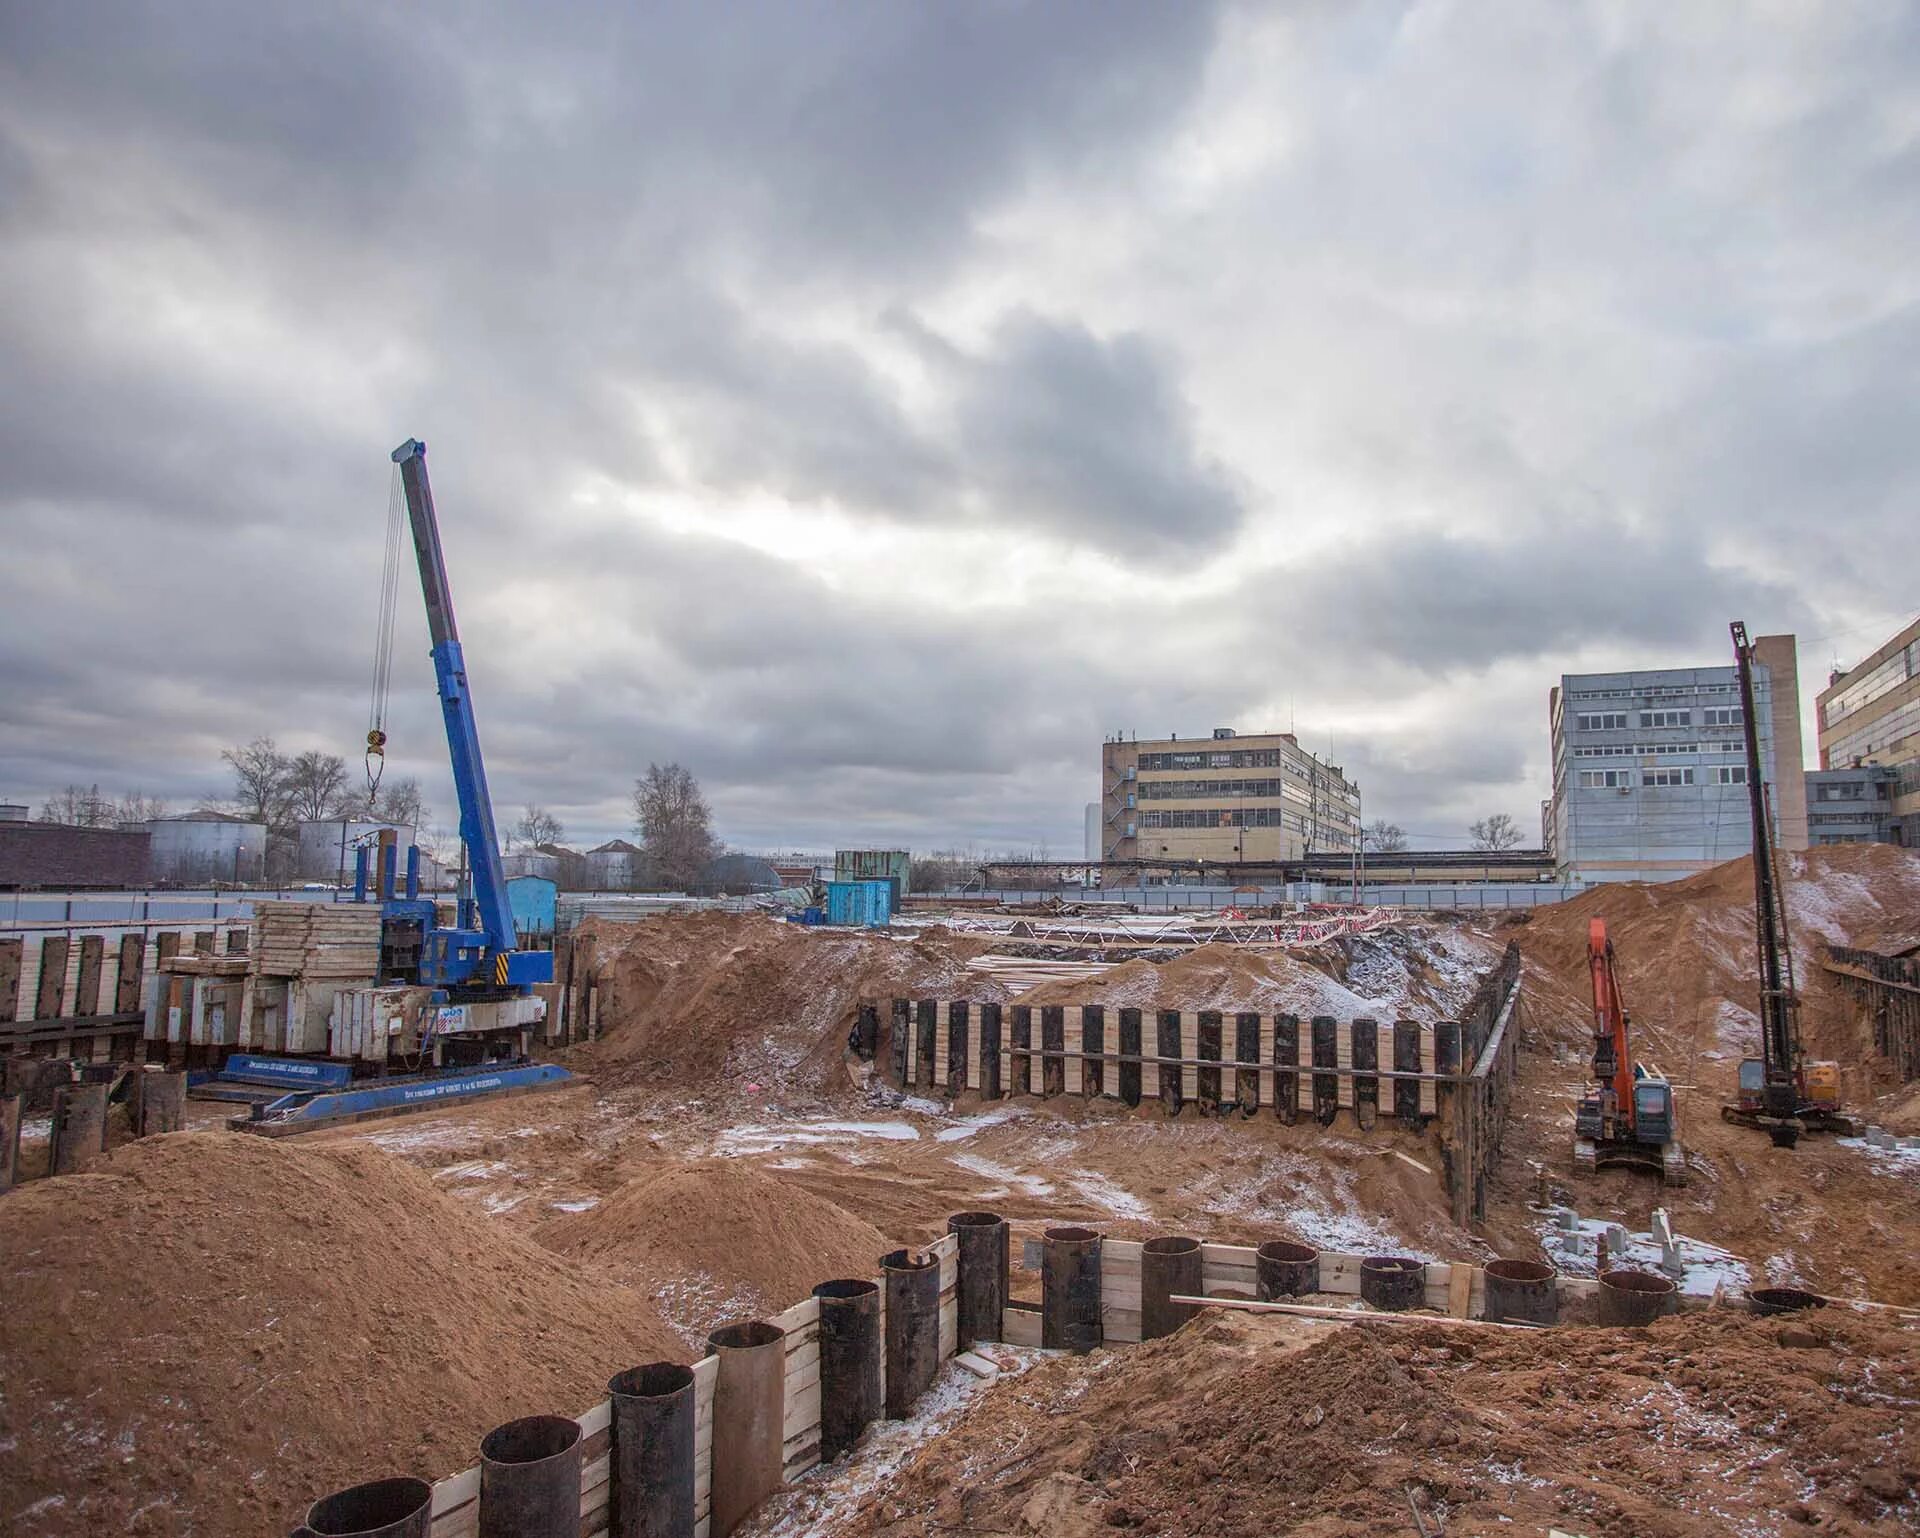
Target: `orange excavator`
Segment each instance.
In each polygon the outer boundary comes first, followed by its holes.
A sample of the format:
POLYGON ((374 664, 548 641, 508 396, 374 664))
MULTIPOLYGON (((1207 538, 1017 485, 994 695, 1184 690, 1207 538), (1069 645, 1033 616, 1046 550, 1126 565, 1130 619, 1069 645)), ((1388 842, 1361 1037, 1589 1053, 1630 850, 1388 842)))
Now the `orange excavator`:
POLYGON ((1576 1106, 1574 1141, 1575 1172, 1589 1175, 1606 1168, 1624 1167, 1660 1174, 1668 1186, 1686 1185, 1686 1172, 1671 1083, 1654 1065, 1633 1062, 1630 1050, 1630 1020, 1621 991, 1614 950, 1604 919, 1594 917, 1589 922, 1589 964, 1594 1008, 1594 1051, 1591 1070, 1598 1087, 1576 1106))

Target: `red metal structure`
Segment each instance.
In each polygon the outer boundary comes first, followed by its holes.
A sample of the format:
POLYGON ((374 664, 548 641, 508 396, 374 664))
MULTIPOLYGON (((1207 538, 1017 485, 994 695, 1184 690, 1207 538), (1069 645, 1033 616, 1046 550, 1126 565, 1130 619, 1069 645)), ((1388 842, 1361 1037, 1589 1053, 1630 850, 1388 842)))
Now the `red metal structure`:
POLYGON ((1661 1174, 1668 1185, 1685 1184, 1684 1154, 1678 1139, 1671 1085, 1657 1069, 1633 1061, 1630 1048, 1630 1020, 1619 981, 1614 950, 1604 919, 1596 917, 1589 920, 1589 966, 1594 1013, 1592 1075, 1598 1086, 1576 1108, 1574 1152, 1576 1169, 1582 1174, 1617 1165, 1661 1174))

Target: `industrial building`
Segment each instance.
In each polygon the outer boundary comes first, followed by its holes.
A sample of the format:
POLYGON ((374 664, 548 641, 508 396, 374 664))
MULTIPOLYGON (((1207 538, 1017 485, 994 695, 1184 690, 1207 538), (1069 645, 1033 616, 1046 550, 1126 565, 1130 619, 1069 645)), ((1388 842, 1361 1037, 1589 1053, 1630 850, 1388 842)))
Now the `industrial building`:
MULTIPOLYGON (((1872 782, 1885 788, 1888 798, 1883 840, 1920 848, 1920 620, 1914 621, 1851 670, 1835 670, 1817 700, 1819 761, 1822 772, 1877 767, 1892 771, 1872 782)), ((1827 829, 1837 832, 1839 824, 1826 824, 1827 829)))
POLYGON ((303 881, 320 880, 346 885, 353 880, 356 847, 363 842, 372 846, 383 831, 391 831, 399 848, 416 844, 416 830, 410 826, 386 822, 373 818, 351 815, 301 820, 297 826, 296 876, 303 881))
POLYGON ((1848 768, 1807 772, 1809 846, 1873 842, 1897 842, 1893 802, 1902 771, 1892 766, 1866 765, 1848 768))
POLYGON ((11 803, 0 805, 0 889, 112 888, 144 885, 150 878, 148 834, 144 831, 85 827, 27 820, 28 808, 11 803))
MULTIPOLYGON (((1566 881, 1673 880, 1750 852, 1751 844, 1744 725, 1736 667, 1711 667, 1563 676, 1549 696, 1553 775, 1549 838, 1557 874, 1566 881)), ((1802 756, 1795 641, 1791 635, 1761 636, 1754 642, 1757 725, 1763 776, 1769 786, 1773 824, 1781 848, 1795 851, 1808 845, 1807 790, 1802 756)))
POLYGON ((1200 861, 1224 865, 1298 859, 1311 854, 1345 854, 1357 848, 1361 824, 1360 787, 1302 747, 1292 733, 1239 734, 1231 728, 1216 728, 1209 739, 1109 740, 1102 745, 1099 857, 1103 860, 1200 861))
POLYGON ((243 885, 258 884, 264 879, 268 831, 265 824, 233 814, 202 810, 148 820, 143 826, 149 835, 152 880, 179 885, 228 884, 243 885))
POLYGON ((643 883, 645 853, 640 847, 623 838, 615 838, 588 851, 584 857, 590 876, 591 889, 599 891, 626 891, 635 889, 643 883))

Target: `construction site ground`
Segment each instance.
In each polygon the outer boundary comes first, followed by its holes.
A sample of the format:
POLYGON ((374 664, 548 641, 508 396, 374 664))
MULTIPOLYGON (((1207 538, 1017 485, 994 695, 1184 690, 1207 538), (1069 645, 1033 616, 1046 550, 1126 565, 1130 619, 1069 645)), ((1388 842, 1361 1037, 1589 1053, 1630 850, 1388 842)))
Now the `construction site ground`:
MULTIPOLYGON (((1920 1306, 1920 1153, 1814 1137, 1789 1153, 1717 1115, 1755 1038, 1750 869, 1743 860, 1668 887, 1615 887, 1504 919, 1424 917, 1299 954, 1215 946, 1028 991, 1019 1001, 1446 1018, 1512 939, 1526 957, 1517 1100, 1485 1223, 1463 1230, 1449 1216, 1436 1133, 1161 1113, 1096 1099, 924 1100, 887 1091, 846 1061, 846 1035, 861 997, 1014 999, 1006 984, 966 966, 993 938, 932 925, 909 937, 808 930, 760 916, 692 915, 600 928, 603 1038, 560 1054, 580 1082, 563 1091, 269 1142, 223 1130, 224 1109, 195 1105, 196 1131, 119 1146, 94 1173, 27 1182, 0 1201, 0 1529, 25 1535, 285 1532, 311 1496, 392 1471, 439 1477, 471 1464, 480 1434, 514 1414, 585 1409, 616 1370, 653 1358, 693 1359, 716 1323, 783 1309, 828 1276, 870 1276, 883 1249, 932 1239, 953 1210, 991 1208, 1025 1234, 1067 1219, 1125 1238, 1182 1232, 1234 1243, 1289 1236, 1337 1249, 1451 1259, 1538 1254, 1559 1206, 1642 1230, 1664 1206, 1711 1289, 1787 1282, 1838 1296, 1920 1306), (1683 1191, 1622 1171, 1577 1181, 1570 1166, 1571 1113, 1591 1048, 1584 945, 1592 914, 1611 924, 1640 1052, 1675 1078, 1691 1176, 1683 1191)), ((1920 1530, 1920 1340, 1892 1312, 1826 1309, 1804 1322, 1755 1319, 1727 1305, 1636 1331, 1570 1330, 1524 1335, 1437 1325, 1353 1326, 1209 1314, 1166 1341, 1073 1359, 1014 1354, 990 1385, 949 1370, 914 1421, 877 1430, 867 1452, 801 1480, 744 1529, 764 1534, 1411 1532, 1482 1533, 1893 1533, 1920 1530)), ((1818 964, 1822 940, 1892 951, 1920 941, 1920 857, 1878 845, 1792 856, 1788 898, 1809 1048, 1841 1062, 1848 1103, 1888 1130, 1920 1132, 1920 1094, 1875 1072, 1867 1025, 1818 964)), ((23 1165, 44 1161, 44 1129, 29 1126, 23 1165)))

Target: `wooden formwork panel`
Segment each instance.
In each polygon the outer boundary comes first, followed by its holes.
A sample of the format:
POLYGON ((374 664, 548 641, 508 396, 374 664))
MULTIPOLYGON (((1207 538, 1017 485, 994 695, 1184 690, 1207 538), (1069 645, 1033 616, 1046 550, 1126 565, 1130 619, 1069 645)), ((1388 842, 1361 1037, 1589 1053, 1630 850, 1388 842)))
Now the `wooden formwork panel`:
POLYGON ((21 995, 24 974, 24 939, 16 936, 0 938, 0 1023, 11 1023, 24 1017, 21 995))
POLYGON ((39 938, 32 1019, 58 1019, 64 1012, 62 1005, 66 995, 66 976, 70 942, 66 936, 47 935, 39 938))

